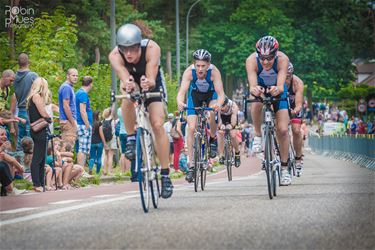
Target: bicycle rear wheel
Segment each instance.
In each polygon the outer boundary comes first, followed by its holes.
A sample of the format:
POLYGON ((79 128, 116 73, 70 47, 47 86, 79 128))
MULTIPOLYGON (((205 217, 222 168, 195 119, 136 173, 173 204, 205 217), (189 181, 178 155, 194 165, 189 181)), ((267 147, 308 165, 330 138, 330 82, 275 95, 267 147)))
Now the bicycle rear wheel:
POLYGON ((194 150, 194 188, 195 192, 198 192, 200 176, 201 172, 200 170, 201 166, 201 138, 198 134, 195 139, 194 150))
POLYGON ((267 126, 265 133, 265 148, 264 152, 265 162, 265 168, 267 180, 267 184, 269 197, 271 199, 273 199, 273 195, 275 187, 274 186, 273 179, 272 156, 272 149, 273 151, 272 144, 272 138, 270 129, 267 126))
POLYGON ((145 213, 149 212, 150 196, 150 184, 148 168, 147 163, 147 157, 148 157, 144 147, 145 143, 145 136, 147 136, 147 132, 140 128, 137 129, 136 146, 136 167, 138 175, 139 188, 142 206, 145 213))

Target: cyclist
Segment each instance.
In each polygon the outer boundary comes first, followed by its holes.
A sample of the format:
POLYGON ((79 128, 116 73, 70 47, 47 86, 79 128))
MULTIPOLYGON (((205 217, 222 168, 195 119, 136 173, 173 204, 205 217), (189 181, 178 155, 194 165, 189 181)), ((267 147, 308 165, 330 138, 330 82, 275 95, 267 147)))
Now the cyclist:
MULTIPOLYGON (((125 24, 118 29, 117 34, 117 46, 109 53, 109 60, 121 81, 121 86, 120 91, 123 93, 141 89, 142 91, 159 92, 159 88, 166 90, 160 67, 160 56, 161 54, 159 45, 155 41, 148 39, 142 39, 140 28, 133 24, 125 24)), ((155 149, 161 164, 161 181, 162 185, 161 196, 164 198, 170 198, 173 192, 173 186, 169 176, 169 141, 167 135, 163 126, 165 115, 162 98, 149 98, 145 104, 149 112, 150 121, 155 140, 155 149)), ((135 124, 136 120, 134 103, 127 99, 122 100, 122 112, 126 129, 128 133, 125 156, 130 160, 135 160, 135 149, 136 145, 135 124)))
MULTIPOLYGON (((187 100, 188 104, 188 108, 201 107, 205 101, 214 111, 218 111, 224 101, 225 96, 220 72, 215 65, 211 64, 211 55, 206 49, 198 49, 193 54, 194 63, 185 70, 182 77, 181 86, 177 95, 177 102, 179 110, 182 111, 185 106, 184 100, 187 92, 188 94, 187 100)), ((194 159, 193 158, 193 153, 194 131, 196 127, 197 120, 197 116, 194 110, 187 110, 187 119, 188 127, 187 140, 189 159, 194 159)), ((210 157, 213 158, 216 156, 216 147, 217 143, 216 136, 217 125, 215 121, 215 116, 213 112, 210 112, 210 157)), ((191 160, 189 171, 185 178, 189 182, 193 182, 193 172, 194 164, 191 160)))
MULTIPOLYGON (((260 96, 263 92, 265 87, 267 87, 267 94, 274 96, 280 96, 280 98, 286 98, 287 94, 287 88, 285 84, 289 60, 287 56, 282 52, 278 51, 279 45, 278 41, 273 36, 264 36, 257 41, 256 46, 256 51, 249 56, 246 61, 246 67, 247 75, 250 86, 250 93, 254 96, 260 96)), ((288 107, 288 101, 280 101, 273 106, 276 116, 276 132, 277 140, 279 143, 281 163, 281 185, 291 185, 291 177, 288 171, 288 151, 289 147, 288 142, 288 126, 289 122, 288 107)), ((251 113, 254 125, 255 135, 252 150, 255 154, 261 152, 261 134, 262 112, 262 103, 253 103, 251 106, 251 113)))
POLYGON ((295 159, 296 161, 297 176, 301 175, 303 166, 302 161, 302 150, 303 138, 301 129, 302 119, 302 113, 303 97, 304 85, 302 80, 297 76, 293 74, 294 70, 293 64, 289 62, 288 71, 287 75, 286 82, 288 89, 288 94, 290 110, 290 115, 292 128, 293 140, 293 146, 296 153, 295 159))
MULTIPOLYGON (((220 110, 220 113, 218 125, 221 130, 228 129, 232 131, 230 131, 231 141, 232 145, 235 151, 235 167, 239 167, 241 163, 240 158, 240 151, 239 142, 237 138, 237 130, 233 129, 237 126, 238 120, 238 112, 239 108, 235 102, 225 97, 225 100, 220 110)), ((219 161, 222 165, 224 162, 224 135, 223 131, 218 131, 218 152, 220 156, 219 161)))

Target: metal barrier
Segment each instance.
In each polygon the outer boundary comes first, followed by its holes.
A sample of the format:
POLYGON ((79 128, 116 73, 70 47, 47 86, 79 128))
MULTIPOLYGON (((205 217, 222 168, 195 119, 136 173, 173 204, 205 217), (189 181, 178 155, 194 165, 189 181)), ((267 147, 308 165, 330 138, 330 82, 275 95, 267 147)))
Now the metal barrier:
POLYGON ((370 169, 375 170, 375 135, 357 135, 335 136, 319 136, 315 134, 310 134, 308 142, 312 150, 326 156, 332 157, 338 159, 352 162, 370 169))

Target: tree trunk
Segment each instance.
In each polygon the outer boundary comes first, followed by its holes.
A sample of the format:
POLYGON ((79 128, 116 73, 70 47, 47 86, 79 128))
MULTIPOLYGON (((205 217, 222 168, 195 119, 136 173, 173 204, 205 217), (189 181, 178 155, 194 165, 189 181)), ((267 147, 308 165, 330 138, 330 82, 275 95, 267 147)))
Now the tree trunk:
POLYGON ((171 56, 171 52, 172 51, 168 50, 166 56, 166 65, 167 73, 169 77, 170 82, 172 79, 172 67, 171 56))
MULTIPOLYGON (((10 26, 8 29, 8 37, 10 48, 10 57, 11 61, 15 61, 16 57, 15 46, 15 34, 14 30, 12 26, 13 26, 13 19, 11 18, 10 26)), ((11 1, 10 5, 12 9, 15 6, 19 6, 19 4, 20 0, 11 0, 11 1)), ((11 15, 13 15, 11 11, 10 14, 11 15)))
POLYGON ((100 63, 100 51, 99 47, 95 47, 95 63, 98 64, 100 63))

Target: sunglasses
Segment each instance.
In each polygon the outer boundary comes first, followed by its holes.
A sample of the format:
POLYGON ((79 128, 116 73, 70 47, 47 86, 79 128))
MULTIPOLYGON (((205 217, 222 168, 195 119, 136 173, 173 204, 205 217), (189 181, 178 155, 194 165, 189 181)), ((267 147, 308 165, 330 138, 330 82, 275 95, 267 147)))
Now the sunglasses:
POLYGON ((121 52, 124 53, 130 52, 131 53, 137 52, 140 46, 140 44, 134 44, 136 45, 129 46, 125 46, 119 45, 118 47, 121 52))
POLYGON ((262 61, 266 60, 269 61, 273 60, 275 58, 275 54, 270 55, 266 56, 259 55, 259 59, 262 61))

